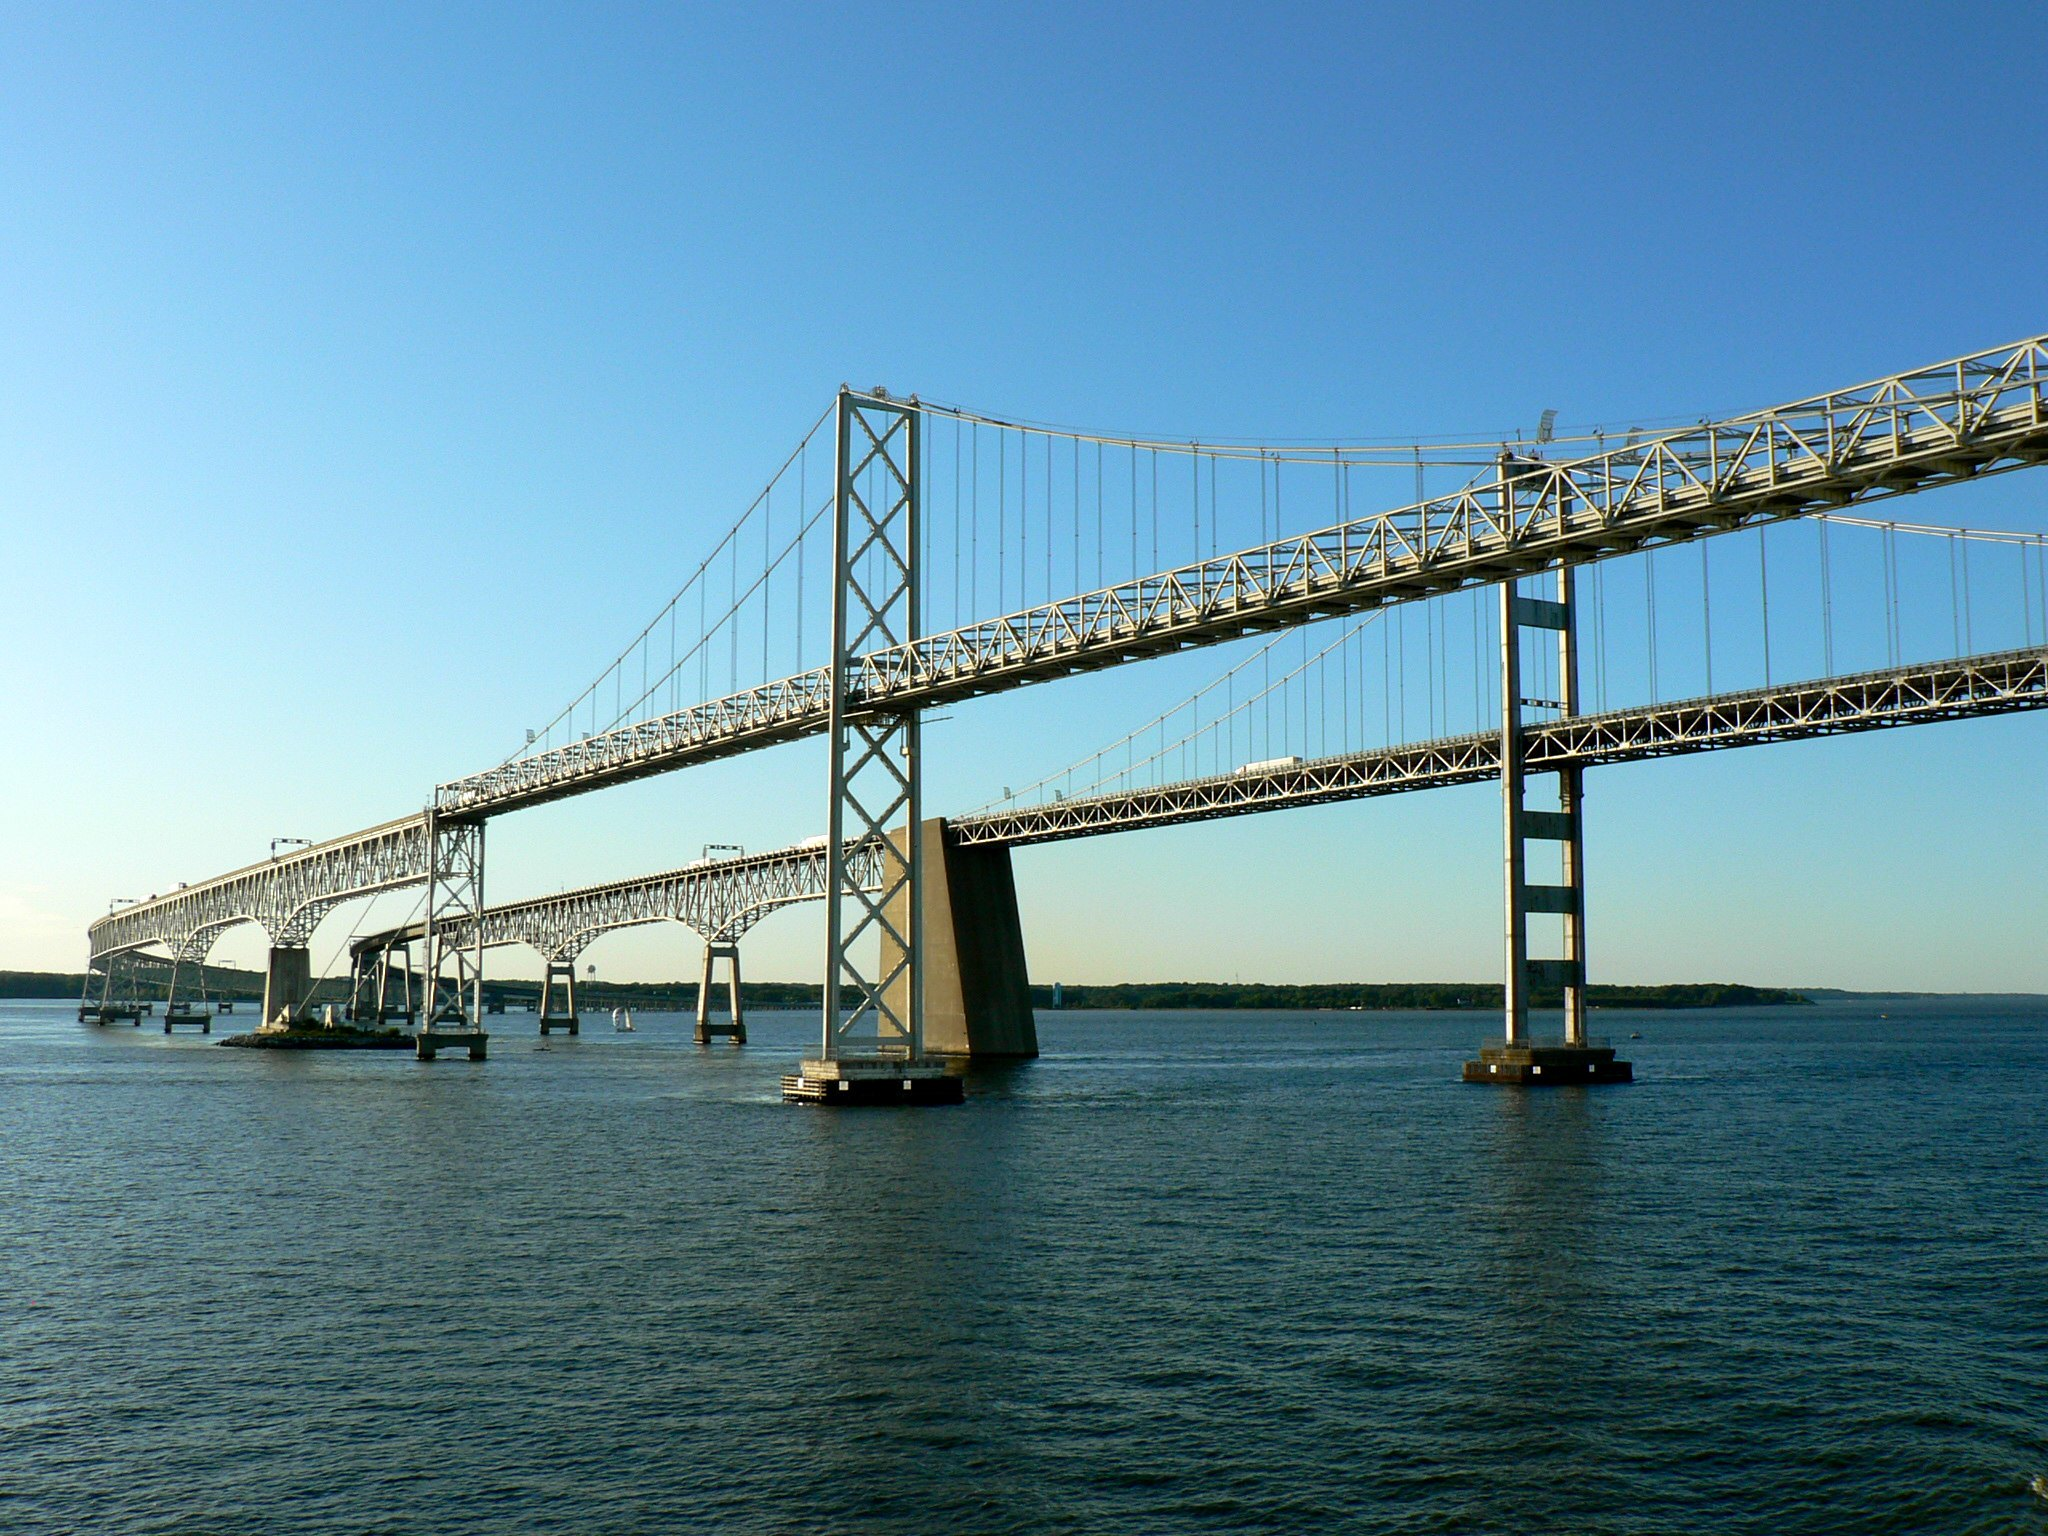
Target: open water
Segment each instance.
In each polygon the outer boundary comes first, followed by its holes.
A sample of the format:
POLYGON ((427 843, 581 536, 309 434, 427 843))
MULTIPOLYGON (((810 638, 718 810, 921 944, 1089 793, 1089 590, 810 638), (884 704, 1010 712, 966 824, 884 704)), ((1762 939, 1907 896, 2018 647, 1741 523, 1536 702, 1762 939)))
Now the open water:
POLYGON ((1634 1087, 1513 1092, 1457 1084, 1458 1060, 1493 1021, 1473 1014, 1042 1015, 1043 1060, 974 1078, 963 1109, 821 1112, 777 1103, 777 1075, 810 1041, 809 1017, 758 1014, 751 1047, 697 1049, 676 1017, 539 1046, 529 1014, 498 1019, 492 1060, 231 1052, 197 1036, 79 1026, 63 1005, 0 1003, 0 1525, 8 1533, 993 1532, 2048 1532, 2048 1503, 2028 1485, 2048 1471, 2048 1172, 2042 1142, 2048 1003, 1986 1000, 1835 1004, 1804 1010, 1598 1016, 1638 1066, 1634 1087))

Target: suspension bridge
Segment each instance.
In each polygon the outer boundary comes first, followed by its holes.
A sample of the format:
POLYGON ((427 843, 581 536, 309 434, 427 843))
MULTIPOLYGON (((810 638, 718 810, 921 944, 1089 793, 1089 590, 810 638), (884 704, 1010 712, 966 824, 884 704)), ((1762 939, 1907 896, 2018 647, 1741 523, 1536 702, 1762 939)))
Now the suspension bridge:
POLYGON ((1503 785, 1505 1032, 1466 1072, 1485 1081, 1612 1081, 1629 1070, 1586 1036, 1583 771, 1600 764, 2039 708, 2048 695, 2048 570, 2042 534, 1882 521, 1863 505, 2030 466, 2048 458, 2048 337, 2038 337, 1761 412, 1683 425, 1502 442, 1304 447, 1115 437, 998 419, 882 391, 843 389, 723 540, 587 689, 497 766, 437 786, 422 812, 120 908, 94 924, 83 1017, 113 1017, 142 966, 168 967, 167 1028, 181 979, 234 924, 258 922, 270 937, 265 1026, 290 1025, 312 994, 311 932, 340 903, 404 888, 422 891, 416 920, 351 941, 351 1009, 414 1020, 419 1052, 484 1051, 484 953, 522 943, 544 958, 541 1029, 575 1026, 574 960, 597 935, 648 921, 683 921, 706 939, 698 1028, 744 1040, 737 945, 753 923, 793 902, 824 900, 827 951, 820 1053, 784 1081, 788 1097, 822 1102, 950 1100, 959 1090, 943 1058, 1036 1052, 1009 850, 1028 844, 1497 778, 1503 785), (484 828, 495 816, 816 735, 830 753, 824 833, 800 843, 515 903, 484 902, 484 828), (1194 649, 1257 643, 1212 684, 1101 752, 976 812, 930 818, 923 803, 921 714, 934 706, 1194 649), (1417 494, 1396 511, 1353 515, 1357 482, 1412 463, 1417 494), (1563 1004, 1563 1038, 1538 1045, 1528 1019, 1534 1001, 1563 1004), (714 1025, 708 1005, 717 960, 729 964, 729 1019, 714 1025), (1554 955, 1530 953, 1546 923, 1554 955))

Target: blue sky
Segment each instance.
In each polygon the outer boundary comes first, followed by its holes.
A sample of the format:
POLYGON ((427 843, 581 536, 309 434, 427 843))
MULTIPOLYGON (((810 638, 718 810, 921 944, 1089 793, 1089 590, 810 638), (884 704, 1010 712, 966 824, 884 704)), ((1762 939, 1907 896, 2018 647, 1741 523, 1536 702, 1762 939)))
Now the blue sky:
MULTIPOLYGON (((1509 433, 1552 405, 1571 423, 1737 412, 2045 330, 2040 159, 2026 116, 2048 48, 2048 21, 2030 7, 1354 7, 4 6, 0 18, 0 706, 15 738, 0 763, 0 965, 73 968, 108 897, 142 895, 261 856, 273 835, 326 835, 418 807, 433 783, 492 762, 599 670, 727 525, 843 379, 1021 417, 1212 438, 1509 433)), ((1595 978, 2047 990, 2043 719, 2019 718, 1598 772, 1589 788, 1595 978)), ((1024 852, 1017 863, 1038 977, 1484 978, 1498 971, 1496 802, 1477 788, 1024 852)), ((493 895, 508 896, 688 860, 708 840, 775 844, 823 825, 822 754, 801 746, 504 820, 493 832, 493 895)), ((1116 736, 1220 667, 1198 656, 969 705, 931 731, 933 808, 966 807, 1116 736)), ((2048 529, 2048 487, 2027 476, 1897 504, 1909 517, 2048 529)), ((619 977, 692 972, 697 943, 679 929, 608 939, 589 958, 619 977)), ((750 939, 751 975, 815 975, 816 914, 786 913, 750 939)), ((323 960, 358 916, 341 913, 315 943, 323 960)), ((255 929, 223 942, 224 959, 256 954, 255 929)))

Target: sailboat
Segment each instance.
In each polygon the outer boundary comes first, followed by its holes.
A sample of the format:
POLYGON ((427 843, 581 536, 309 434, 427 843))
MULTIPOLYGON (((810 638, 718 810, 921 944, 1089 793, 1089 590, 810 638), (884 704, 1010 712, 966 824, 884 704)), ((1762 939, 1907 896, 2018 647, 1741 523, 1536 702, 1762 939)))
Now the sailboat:
POLYGON ((613 1029, 618 1032, 634 1032, 635 1027, 629 1007, 615 1006, 612 1010, 613 1029))

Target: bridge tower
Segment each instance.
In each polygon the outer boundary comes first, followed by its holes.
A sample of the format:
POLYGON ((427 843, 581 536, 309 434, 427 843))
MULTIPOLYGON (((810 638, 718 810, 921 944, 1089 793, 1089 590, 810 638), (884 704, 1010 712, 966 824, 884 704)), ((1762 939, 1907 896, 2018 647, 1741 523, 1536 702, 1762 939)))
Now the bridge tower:
POLYGON ((432 808, 427 814, 428 888, 424 919, 424 1009, 415 1039, 418 1059, 431 1062, 441 1048, 466 1049, 472 1061, 485 1059, 487 1048, 483 995, 484 825, 481 820, 453 821, 432 808))
POLYGON ((837 402, 829 723, 826 968, 820 1053, 782 1080, 786 1100, 827 1105, 957 1103, 962 1084, 924 1049, 920 710, 866 706, 863 653, 915 641, 921 635, 919 560, 922 469, 920 412, 915 402, 842 387, 837 402), (847 838, 875 851, 879 878, 865 883, 849 865, 847 838))
MULTIPOLYGON (((1500 1084, 1561 1085, 1631 1081, 1631 1065, 1615 1060, 1613 1048, 1591 1044, 1587 1035, 1582 767, 1558 770, 1555 809, 1533 808, 1526 804, 1525 710, 1543 711, 1562 721, 1578 714, 1579 696, 1574 567, 1559 565, 1555 600, 1522 596, 1514 579, 1501 582, 1502 684, 1501 772, 1505 858, 1504 1036, 1463 1066, 1464 1081, 1500 1084), (1555 698, 1531 696, 1523 678, 1522 630, 1556 634, 1555 698), (1529 1031, 1532 994, 1539 989, 1562 994, 1563 1040, 1537 1044, 1529 1031), (1530 915, 1553 914, 1562 919, 1562 956, 1530 958, 1530 915), (1530 882, 1530 843, 1556 845, 1562 876, 1555 884, 1530 882)), ((1503 496, 1513 495, 1504 456, 1503 496)))

